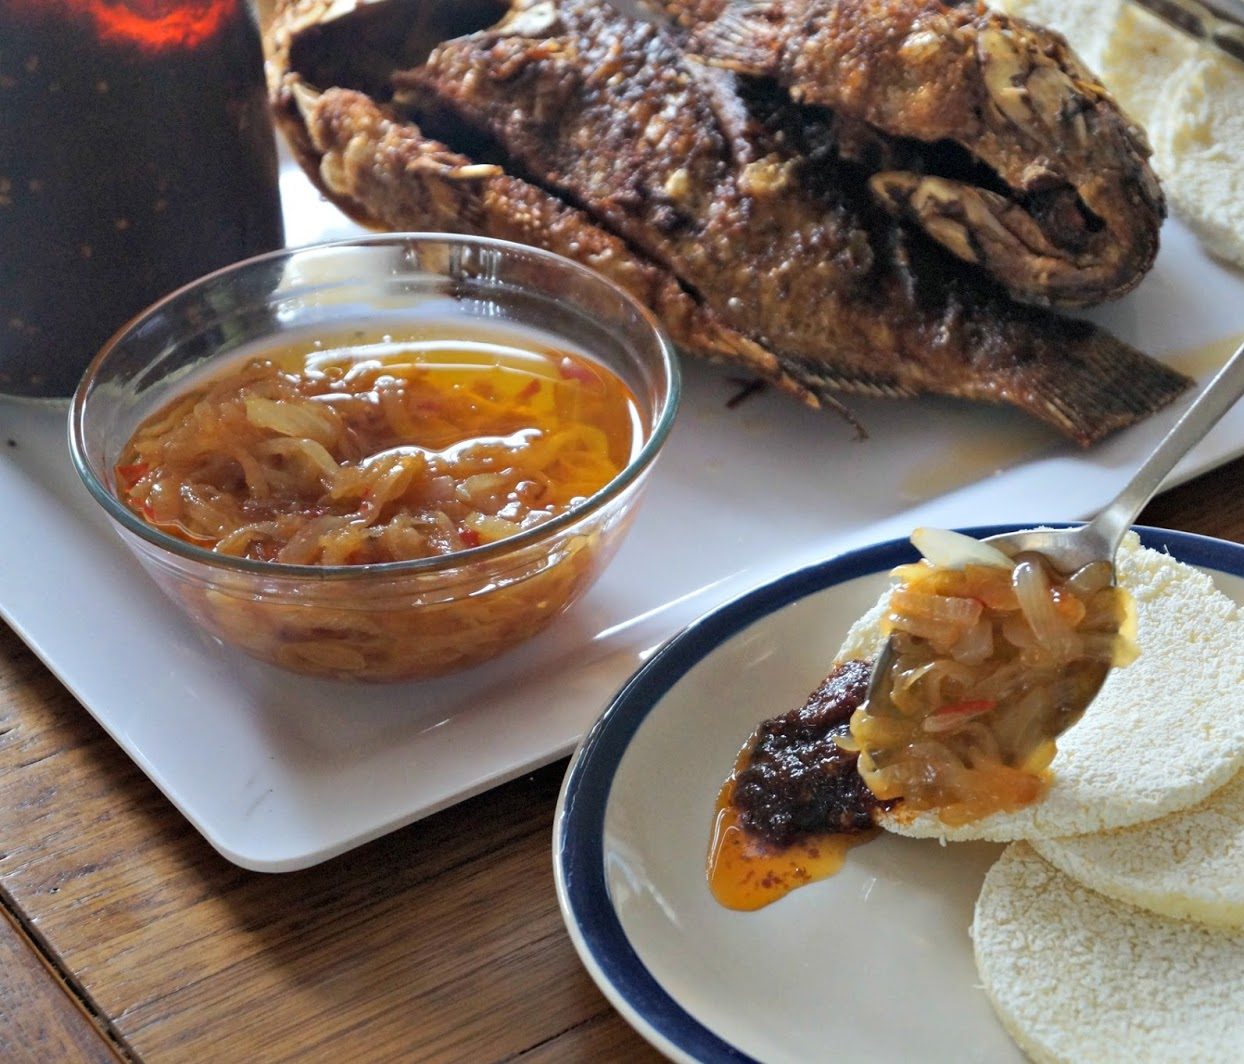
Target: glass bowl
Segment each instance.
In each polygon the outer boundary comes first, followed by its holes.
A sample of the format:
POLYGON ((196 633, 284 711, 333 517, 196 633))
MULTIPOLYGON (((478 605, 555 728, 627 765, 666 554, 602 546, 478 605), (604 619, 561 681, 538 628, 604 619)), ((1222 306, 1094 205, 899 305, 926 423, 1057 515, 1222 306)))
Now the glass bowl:
POLYGON ((149 575, 206 633, 263 661, 298 672, 340 679, 390 681, 442 675, 489 659, 536 634, 590 587, 622 540, 676 412, 679 382, 673 349, 650 313, 629 295, 592 271, 556 255, 507 242, 439 234, 396 234, 358 239, 263 255, 209 275, 156 303, 112 338, 89 367, 73 398, 69 440, 74 464, 88 489, 149 575), (533 332, 552 346, 591 356, 621 377, 635 396, 638 443, 627 466, 602 489, 545 523, 495 542, 432 558, 364 565, 293 565, 228 556, 177 539, 144 522, 117 495, 115 466, 138 425, 189 387, 231 362, 293 337, 338 336, 353 326, 399 338, 448 324, 478 335, 479 330, 533 332))

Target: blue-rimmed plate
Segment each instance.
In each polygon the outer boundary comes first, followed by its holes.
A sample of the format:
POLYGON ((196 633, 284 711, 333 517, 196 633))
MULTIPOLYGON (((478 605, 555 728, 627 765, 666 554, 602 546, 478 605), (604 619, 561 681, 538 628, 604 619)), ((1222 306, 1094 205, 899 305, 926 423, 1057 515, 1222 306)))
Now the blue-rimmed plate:
MULTIPOLYGON (((845 870, 752 914, 724 910, 708 894, 704 866, 715 797, 738 751, 759 720, 798 705, 822 677, 848 626, 878 598, 891 568, 916 557, 907 541, 893 541, 838 557, 775 581, 703 617, 664 646, 627 683, 582 743, 567 773, 555 821, 554 862, 559 900, 572 940, 589 972, 615 1007, 647 1039, 673 1059, 704 1061, 1022 1061, 977 986, 968 928, 982 876, 1002 848, 987 844, 940 845, 886 836, 850 852, 845 870)), ((1188 534, 1140 528, 1143 543, 1210 571, 1222 591, 1244 604, 1244 547, 1188 534)), ((1013 530, 1008 526, 967 530, 978 537, 1013 530)))

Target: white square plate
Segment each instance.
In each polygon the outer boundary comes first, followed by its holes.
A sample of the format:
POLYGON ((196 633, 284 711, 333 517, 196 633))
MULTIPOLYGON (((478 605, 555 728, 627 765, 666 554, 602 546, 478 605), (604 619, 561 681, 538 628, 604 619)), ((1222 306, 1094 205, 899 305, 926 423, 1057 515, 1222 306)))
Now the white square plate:
MULTIPOLYGON (((809 411, 772 392, 753 395, 732 410, 725 403, 740 388, 726 370, 688 363, 682 410, 628 541, 589 596, 532 643, 468 674, 433 682, 377 687, 350 686, 289 676, 207 641, 148 583, 78 482, 66 455, 65 405, 0 398, 0 613, 215 848, 243 867, 280 872, 314 864, 568 753, 617 688, 650 651, 699 614, 779 574, 859 544, 904 534, 916 523, 952 525, 1083 517, 1110 496, 1183 407, 1173 408, 1083 454, 1016 412, 951 401, 852 402, 872 437, 862 442, 834 415, 809 411)), ((1203 380, 1244 336, 1244 277, 1209 260, 1182 226, 1168 222, 1157 266, 1136 292, 1094 316, 1122 337, 1203 380)), ((348 236, 360 230, 319 199, 301 173, 287 168, 282 179, 290 244, 348 236)), ((1243 407, 1227 417, 1175 473, 1185 478, 1244 452, 1243 407)))

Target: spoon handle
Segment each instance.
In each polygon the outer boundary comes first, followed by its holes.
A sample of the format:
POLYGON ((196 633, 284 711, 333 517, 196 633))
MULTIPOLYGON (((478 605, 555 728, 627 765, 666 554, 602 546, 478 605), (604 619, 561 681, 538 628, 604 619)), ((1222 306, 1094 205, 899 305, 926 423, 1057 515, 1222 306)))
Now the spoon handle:
POLYGON ((1089 524, 1094 534, 1110 545, 1111 555, 1142 508, 1157 491, 1165 477, 1177 463, 1235 403, 1244 392, 1244 344, 1242 344, 1198 396, 1120 492, 1089 524))

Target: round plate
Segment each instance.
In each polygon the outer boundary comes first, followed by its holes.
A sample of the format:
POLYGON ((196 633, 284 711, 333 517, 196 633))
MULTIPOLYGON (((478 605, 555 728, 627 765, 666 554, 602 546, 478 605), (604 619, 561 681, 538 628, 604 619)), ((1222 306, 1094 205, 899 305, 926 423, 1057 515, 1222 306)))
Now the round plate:
MULTIPOLYGON (((705 862, 715 798, 740 749, 760 720, 795 708, 822 679, 849 625, 880 597, 890 569, 917 556, 905 539, 856 551, 779 579, 703 617, 666 644, 626 684, 579 747, 563 785, 553 833, 557 892, 568 931, 588 971, 615 1007, 651 1043, 675 1060, 1006 1061, 1024 1059, 997 1022, 979 987, 967 931, 983 875, 1003 847, 989 844, 939 844, 885 836, 849 852, 844 870, 754 913, 729 911, 716 904, 706 885, 705 862)), ((1210 571, 1223 592, 1244 604, 1244 546, 1187 534, 1141 528, 1143 543, 1210 571)), ((1011 525, 965 530, 976 537, 1014 530, 1011 525)))

